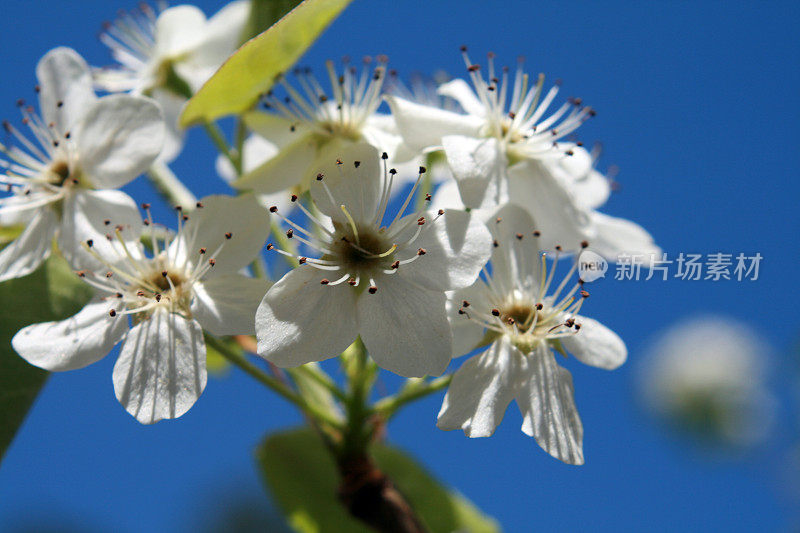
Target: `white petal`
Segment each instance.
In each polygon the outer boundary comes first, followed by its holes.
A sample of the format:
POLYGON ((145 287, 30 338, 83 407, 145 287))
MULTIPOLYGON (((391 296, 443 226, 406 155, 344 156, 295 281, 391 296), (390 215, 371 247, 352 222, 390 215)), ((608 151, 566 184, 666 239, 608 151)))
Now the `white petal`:
POLYGON ((306 264, 294 269, 271 287, 258 308, 255 321, 259 355, 280 367, 292 367, 337 356, 357 339, 355 290, 347 284, 333 286, 323 285, 319 282, 325 277, 325 273, 306 264))
POLYGON ((114 307, 115 301, 96 298, 75 315, 65 320, 31 325, 19 331, 12 340, 13 348, 29 363, 49 371, 64 371, 82 368, 103 358, 124 336, 128 329, 127 317, 123 315, 110 316, 109 311, 114 307))
POLYGON ((95 103, 82 118, 74 133, 77 147, 80 168, 89 175, 91 182, 98 188, 115 188, 123 186, 143 172, 151 165, 163 147, 164 139, 164 122, 159 108, 151 99, 120 94, 107 96, 95 103))
POLYGON ((316 156, 316 140, 310 135, 301 135, 291 143, 283 147, 277 154, 256 167, 248 171, 241 177, 231 184, 239 190, 250 190, 263 194, 268 194, 286 190, 303 183, 308 183, 311 177, 312 169, 316 156))
POLYGON ((447 293, 448 300, 447 305, 448 317, 453 335, 453 356, 458 357, 466 354, 475 349, 485 337, 485 328, 470 318, 471 309, 489 309, 493 307, 488 298, 488 290, 484 282, 479 279, 471 286, 460 290, 447 293), (470 304, 463 313, 459 313, 464 301, 470 304))
POLYGON ((430 209, 437 212, 440 209, 452 209, 463 210, 465 207, 461 198, 457 182, 453 178, 443 182, 434 192, 430 209))
POLYGON ((398 147, 402 142, 402 138, 397 131, 394 119, 390 115, 386 115, 375 113, 368 118, 362 129, 362 135, 365 141, 377 149, 380 153, 387 152, 390 157, 396 158, 398 147))
POLYGON ((493 208, 509 201, 508 186, 508 162, 501 143, 496 139, 484 139, 461 136, 448 136, 443 138, 443 145, 449 166, 458 184, 461 197, 464 204, 471 208, 493 208))
MULTIPOLYGON (((244 173, 249 172, 258 167, 268 160, 274 157, 279 151, 278 147, 273 143, 258 135, 250 135, 244 140, 242 151, 242 164, 244 173)), ((230 183, 237 179, 236 171, 228 158, 220 154, 216 160, 216 168, 217 172, 226 182, 230 183)), ((283 190, 280 194, 281 198, 289 198, 283 190)))
POLYGON ((300 137, 305 136, 308 132, 308 128, 302 124, 296 124, 289 119, 274 113, 270 113, 259 111, 252 111, 243 115, 243 119, 248 128, 254 132, 260 137, 281 148, 287 146, 300 137))
POLYGON ((207 382, 206 363, 206 351, 202 329, 198 323, 160 308, 148 319, 140 323, 130 330, 113 370, 113 379, 116 396, 125 409, 141 423, 150 424, 166 419, 177 418, 189 410, 203 392, 207 382))
POLYGON ((256 311, 269 286, 268 281, 232 274, 234 275, 222 275, 193 285, 195 299, 192 305, 192 312, 199 323, 214 336, 255 334, 255 317, 256 311))
MULTIPOLYGON (((396 253, 397 257, 413 256, 420 247, 427 252, 409 264, 401 265, 397 271, 400 276, 409 281, 430 289, 442 291, 463 288, 472 284, 488 261, 492 251, 492 238, 484 223, 476 217, 463 211, 447 210, 439 219, 434 221, 435 215, 426 212, 427 226, 409 248, 400 249, 396 253)), ((413 226, 416 230, 416 222, 412 222, 413 226)))
POLYGON ((5 197, 0 202, 0 227, 7 227, 20 224, 25 225, 30 222, 40 209, 46 208, 51 202, 58 201, 56 197, 47 192, 32 192, 29 194, 23 194, 5 197))
POLYGON ((380 153, 368 143, 350 143, 337 152, 328 152, 328 156, 324 161, 318 160, 320 165, 313 169, 313 175, 323 174, 323 183, 314 179, 311 184, 310 189, 313 200, 321 212, 333 218, 348 223, 340 205, 345 206, 355 221, 371 222, 375 215, 380 199, 384 173, 381 167, 380 153), (334 197, 332 202, 327 190, 334 197), (357 161, 359 166, 354 166, 357 161))
POLYGON ((162 111, 165 127, 165 131, 163 148, 157 157, 158 161, 165 163, 170 163, 180 154, 184 143, 184 131, 179 124, 179 118, 187 99, 168 90, 157 88, 152 91, 152 97, 159 106, 162 111))
POLYGON ((492 277, 502 287, 523 287, 530 289, 538 287, 541 279, 541 266, 539 240, 531 234, 536 226, 529 213, 520 206, 513 204, 508 204, 496 212, 495 218, 488 223, 496 244, 492 254, 492 277))
POLYGON ((160 59, 172 59, 191 51, 201 44, 206 26, 206 16, 199 8, 189 5, 180 5, 167 9, 160 13, 156 22, 154 55, 160 59))
POLYGON ((574 316, 576 323, 581 325, 580 329, 573 335, 561 338, 562 343, 565 349, 583 363, 605 369, 612 370, 623 364, 627 357, 627 349, 621 338, 614 332, 594 319, 581 316, 574 316))
POLYGON ((509 168, 509 195, 512 202, 522 206, 532 215, 541 233, 540 243, 543 249, 552 249, 558 244, 568 251, 580 250, 582 242, 592 235, 591 223, 588 212, 568 189, 570 184, 564 182, 551 172, 541 162, 534 160, 526 160, 509 168))
POLYGON ((265 242, 269 232, 269 214, 251 194, 234 197, 215 195, 201 199, 202 207, 192 212, 175 240, 170 246, 169 252, 175 263, 180 264, 187 262, 194 264, 199 260, 207 260, 213 257, 217 263, 205 277, 211 277, 222 274, 234 273, 246 266, 258 255, 265 242), (202 259, 199 253, 200 248, 206 248, 207 253, 202 259), (226 236, 227 232, 231 234, 230 240, 226 236))
POLYGON ((599 172, 594 170, 592 157, 586 149, 576 145, 569 145, 565 143, 560 144, 562 150, 570 149, 572 156, 565 156, 554 159, 546 159, 541 161, 553 172, 562 176, 565 181, 569 183, 571 190, 582 205, 588 208, 597 208, 606 202, 611 192, 609 180, 599 172))
POLYGON ((57 217, 53 210, 48 207, 44 207, 37 213, 24 230, 15 240, 0 251, 0 282, 24 276, 36 270, 50 253, 52 240, 55 235, 57 227, 57 217))
POLYGON ((524 359, 525 365, 521 369, 517 378, 517 391, 516 399, 524 419, 521 430, 528 435, 534 437, 539 445, 552 456, 568 464, 584 464, 582 445, 583 428, 574 403, 574 390, 570 373, 557 364, 551 351, 546 347, 542 346, 524 359))
POLYGON ((490 436, 502 420, 508 405, 514 397, 514 376, 517 365, 512 357, 519 357, 519 353, 512 353, 509 345, 502 339, 490 345, 488 350, 467 360, 455 373, 438 416, 437 427, 444 430, 463 429, 466 435, 472 438, 490 436))
POLYGON ((478 117, 451 112, 436 107, 417 104, 395 96, 386 96, 399 131, 406 145, 417 151, 442 145, 442 138, 449 135, 460 135, 477 137, 483 124, 483 120, 478 117))
POLYGON ((209 20, 202 31, 202 41, 186 61, 176 63, 176 71, 197 91, 219 67, 237 48, 241 44, 244 28, 250 13, 250 2, 246 0, 239 0, 230 3, 225 6, 209 20))
POLYGON ((79 54, 70 48, 59 47, 50 51, 39 61, 36 70, 40 90, 39 95, 40 110, 46 124, 53 123, 59 133, 64 134, 72 128, 97 98, 94 92, 90 68, 79 54))
POLYGON ((139 211, 134 200, 121 191, 111 190, 79 190, 67 197, 64 202, 61 228, 58 238, 59 248, 74 267, 80 269, 100 270, 104 268, 103 264, 85 250, 83 243, 91 239, 93 251, 106 262, 114 264, 127 255, 119 239, 125 242, 129 253, 138 260, 143 256, 139 239, 143 225, 139 211))
POLYGON ((589 241, 590 249, 596 252, 611 261, 617 261, 619 255, 623 254, 638 255, 642 256, 644 263, 648 263, 653 257, 660 257, 661 251, 651 235, 643 228, 637 224, 626 219, 609 216, 594 210, 591 214, 591 220, 594 227, 594 237, 589 241))
POLYGON ((394 275, 385 275, 376 279, 377 292, 373 295, 365 291, 359 298, 357 306, 361 337, 370 355, 380 367, 406 377, 439 376, 445 371, 452 355, 452 336, 446 315, 446 299, 444 293, 417 287, 394 275))
POLYGON ((465 80, 457 78, 443 84, 437 90, 438 94, 455 99, 468 114, 481 117, 486 114, 486 110, 484 106, 480 101, 471 86, 465 80))

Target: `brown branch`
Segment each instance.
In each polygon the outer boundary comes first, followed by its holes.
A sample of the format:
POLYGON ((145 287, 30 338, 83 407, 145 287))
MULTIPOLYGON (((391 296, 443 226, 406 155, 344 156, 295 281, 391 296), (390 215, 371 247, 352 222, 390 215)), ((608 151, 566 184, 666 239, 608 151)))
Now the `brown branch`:
POLYGON ((378 531, 385 533, 425 533, 426 531, 409 504, 387 476, 375 466, 371 459, 366 454, 339 461, 339 470, 342 478, 339 490, 339 498, 350 514, 378 531))

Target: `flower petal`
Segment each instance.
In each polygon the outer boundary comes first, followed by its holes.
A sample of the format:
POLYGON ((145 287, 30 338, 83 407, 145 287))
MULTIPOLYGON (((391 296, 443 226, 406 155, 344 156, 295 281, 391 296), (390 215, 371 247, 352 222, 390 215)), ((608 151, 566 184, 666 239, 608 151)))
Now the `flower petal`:
POLYGON ((514 376, 517 366, 513 358, 521 355, 513 352, 505 340, 501 339, 491 345, 488 350, 465 361, 455 373, 438 415, 437 426, 443 430, 462 429, 467 436, 471 438, 491 436, 502 420, 508 405, 514 397, 514 376))
POLYGON ((319 283, 325 276, 323 272, 307 265, 293 269, 270 288, 257 310, 255 321, 259 355, 280 367, 292 367, 337 356, 356 340, 358 333, 356 325, 356 291, 348 285, 327 286, 319 283))
POLYGON ((452 356, 452 336, 446 314, 446 299, 444 293, 418 287, 395 275, 385 275, 376 280, 377 291, 374 295, 367 292, 362 293, 357 303, 359 331, 369 354, 379 366, 404 377, 438 376, 444 372, 452 356))
POLYGON ((523 360, 526 364, 519 370, 516 399, 524 419, 521 430, 528 435, 534 437, 539 445, 552 456, 568 464, 583 464, 584 460, 582 447, 583 429, 574 401, 574 390, 570 373, 557 364, 549 348, 542 346, 523 360))
MULTIPOLYGON (((249 172, 275 156, 279 151, 277 146, 259 135, 250 135, 245 140, 243 144, 242 155, 242 164, 244 172, 249 172)), ((236 171, 228 158, 223 155, 219 155, 216 160, 215 168, 220 176, 225 182, 230 183, 237 179, 236 171)), ((282 198, 286 197, 286 193, 282 191, 279 196, 282 198)))
POLYGON ((184 131, 179 124, 179 118, 187 99, 167 90, 157 88, 152 91, 152 98, 159 106, 162 112, 165 126, 164 133, 164 141, 163 148, 158 155, 158 161, 165 163, 171 163, 181 152, 184 142, 184 131))
POLYGON ((588 211, 582 206, 568 189, 569 185, 554 174, 541 162, 534 160, 526 160, 509 168, 509 194, 511 201, 527 209, 534 219, 541 234, 540 244, 543 249, 552 249, 558 244, 568 251, 581 250, 581 243, 591 237, 592 233, 591 223, 588 211))
POLYGON ((203 392, 207 382, 206 363, 206 351, 202 328, 196 321, 187 319, 163 309, 158 309, 150 318, 143 321, 130 330, 113 370, 113 379, 116 396, 125 409, 142 424, 151 424, 164 419, 177 418, 189 410, 203 392))
POLYGON ((36 214, 21 234, 15 240, 0 251, 0 282, 24 276, 34 271, 50 254, 52 241, 57 229, 57 216, 51 208, 45 206, 36 214))
POLYGON ((57 131, 62 135, 75 126, 80 118, 97 99, 93 89, 93 83, 90 68, 82 57, 74 49, 63 47, 58 47, 47 53, 37 64, 36 73, 39 84, 39 98, 40 110, 46 124, 54 124, 57 131))
POLYGON ((96 297, 75 315, 65 320, 31 325, 20 330, 11 341, 15 351, 31 364, 49 371, 64 371, 82 368, 103 358, 125 335, 128 330, 127 316, 122 315, 110 316, 109 312, 114 306, 114 302, 96 297))
POLYGON ((161 110, 151 99, 120 94, 107 96, 97 101, 85 114, 74 132, 77 146, 80 169, 88 174, 93 185, 98 188, 117 188, 123 186, 143 172, 154 162, 164 144, 165 128, 161 110))
POLYGON ((396 96, 385 96, 388 102, 400 133, 406 145, 416 151, 421 151, 427 148, 441 146, 443 137, 449 135, 461 135, 477 137, 484 122, 481 118, 468 115, 463 115, 431 106, 417 104, 396 96))
POLYGON ((623 364, 627 357, 627 349, 621 338, 614 332, 594 319, 581 316, 574 316, 576 323, 581 325, 580 329, 574 334, 560 339, 565 349, 579 360, 585 364, 609 370, 613 370, 623 364))
POLYGON ((469 114, 481 117, 486 114, 486 109, 480 101, 474 91, 471 85, 462 79, 456 78, 439 86, 437 92, 438 94, 452 98, 469 114))
POLYGON ((199 252, 200 248, 206 248, 207 253, 201 260, 215 258, 216 264, 206 275, 206 279, 217 275, 235 273, 250 263, 259 253, 269 233, 269 214, 251 194, 235 197, 216 195, 206 197, 201 200, 203 207, 194 211, 169 248, 170 256, 174 258, 175 264, 194 263, 202 258, 199 252))
POLYGON ((520 206, 513 204, 505 204, 496 214, 494 219, 488 223, 496 244, 492 253, 492 278, 498 282, 500 287, 523 287, 530 290, 537 290, 541 279, 541 266, 539 240, 531 233, 536 226, 529 213, 520 206))
POLYGON ((138 209, 133 199, 121 191, 113 190, 78 190, 64 200, 61 228, 58 237, 58 247, 74 268, 94 270, 105 270, 104 262, 114 264, 118 263, 129 254, 137 259, 142 259, 143 253, 139 239, 143 225, 138 209), (84 243, 91 239, 93 252, 103 258, 103 263, 84 249, 84 243))
POLYGON ((482 280, 478 279, 473 285, 464 289, 447 293, 448 302, 447 303, 448 317, 453 335, 453 357, 458 357, 466 354, 475 349, 486 336, 486 332, 483 325, 470 319, 471 308, 476 309, 490 309, 494 306, 490 303, 488 288, 482 280), (463 301, 470 305, 465 308, 463 313, 458 313, 462 308, 463 301))
POLYGON ((199 323, 208 331, 214 335, 236 335, 255 334, 254 324, 256 311, 269 286, 269 281, 251 278, 239 275, 221 275, 193 285, 195 299, 192 305, 192 312, 199 323))
POLYGON ((310 190, 313 200, 320 211, 334 219, 348 223, 340 205, 345 206, 355 221, 371 222, 377 210, 384 182, 384 173, 381 167, 380 155, 376 148, 366 143, 349 143, 342 145, 342 149, 336 152, 328 152, 328 156, 324 159, 319 158, 317 167, 313 169, 312 175, 323 174, 322 182, 315 179, 311 182, 310 190))
POLYGON ((286 190, 303 183, 307 183, 312 173, 316 150, 316 142, 312 134, 298 136, 294 141, 280 149, 277 154, 256 167, 248 171, 231 184, 239 190, 251 190, 261 194, 268 194, 286 190))
POLYGON ((596 252, 611 261, 617 261, 618 257, 623 254, 638 255, 643 256, 643 263, 647 264, 652 259, 658 259, 662 251, 654 241, 653 237, 643 228, 637 224, 626 219, 609 216, 593 210, 590 216, 595 229, 594 236, 589 242, 591 250, 596 252))
POLYGON ((483 139, 460 136, 448 136, 443 138, 443 145, 449 166, 458 184, 460 195, 465 206, 472 208, 493 208, 503 204, 509 200, 508 186, 508 162, 501 144, 497 139, 483 139))
POLYGON ((259 111, 254 111, 243 114, 243 119, 248 128, 260 137, 280 148, 287 146, 300 137, 308 134, 308 128, 303 124, 294 123, 289 119, 277 114, 259 111))
POLYGON ((163 10, 157 18, 155 32, 154 56, 161 60, 168 59, 182 55, 193 50, 203 42, 206 25, 206 18, 204 13, 197 7, 190 5, 180 5, 163 10))
MULTIPOLYGON (((491 255, 492 241, 489 231, 481 220, 464 211, 448 210, 436 221, 433 214, 426 214, 428 228, 424 228, 418 239, 412 241, 411 246, 397 251, 397 257, 413 256, 421 247, 426 253, 410 263, 400 266, 397 272, 404 279, 432 290, 446 291, 467 287, 473 283, 491 255)), ((412 222, 415 229, 417 222, 412 222)))

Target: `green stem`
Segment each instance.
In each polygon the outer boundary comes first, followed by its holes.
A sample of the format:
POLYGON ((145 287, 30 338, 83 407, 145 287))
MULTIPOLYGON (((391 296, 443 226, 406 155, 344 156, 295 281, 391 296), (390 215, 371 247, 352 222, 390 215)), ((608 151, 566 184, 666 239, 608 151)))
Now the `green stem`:
MULTIPOLYGON (((234 154, 231 150, 226 139, 225 138, 223 133, 217 124, 213 122, 204 122, 203 125, 210 139, 221 154, 225 156, 235 168, 235 169, 240 168, 240 164, 234 154)), ((240 172, 238 169, 237 174, 240 172)))
POLYGON ((294 370, 310 378, 330 392, 337 398, 342 401, 347 401, 348 397, 345 392, 340 389, 324 372, 321 372, 305 365, 303 365, 294 369, 294 370))
POLYGON ((243 150, 247 132, 247 128, 243 119, 239 116, 236 129, 234 145, 235 149, 235 160, 233 163, 237 176, 241 176, 243 173, 243 150))
POLYGON ((413 383, 407 386, 395 396, 387 397, 375 404, 374 408, 375 412, 382 416, 387 422, 402 407, 407 404, 444 389, 447 388, 452 380, 452 375, 446 375, 421 384, 419 383, 413 383))
POLYGON ((307 402, 301 395, 279 380, 269 375, 253 364, 241 353, 231 349, 226 343, 208 335, 207 342, 229 361, 258 381, 290 402, 314 419, 323 422, 336 429, 344 429, 341 421, 332 417, 329 413, 320 410, 307 402))
POLYGON ((367 350, 359 336, 356 341, 349 349, 348 357, 352 357, 351 366, 348 373, 349 381, 349 393, 345 401, 347 424, 345 431, 342 449, 342 457, 346 458, 355 456, 364 453, 371 432, 367 427, 367 420, 371 412, 367 405, 367 401, 375 372, 369 366, 368 361, 367 350))
POLYGON ((149 180, 163 197, 174 206, 181 206, 188 210, 194 209, 197 200, 193 193, 180 181, 166 164, 156 161, 146 173, 149 180))

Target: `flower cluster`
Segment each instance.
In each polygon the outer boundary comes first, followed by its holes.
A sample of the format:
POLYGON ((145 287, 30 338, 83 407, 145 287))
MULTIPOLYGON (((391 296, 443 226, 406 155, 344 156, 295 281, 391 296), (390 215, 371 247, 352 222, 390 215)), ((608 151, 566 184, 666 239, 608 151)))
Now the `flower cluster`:
POLYGON ((386 88, 387 58, 366 59, 360 71, 345 61, 342 72, 328 61, 324 81, 302 67, 278 79, 256 109, 239 116, 241 143, 218 161, 217 170, 238 191, 236 196, 213 196, 177 208, 177 229, 156 225, 147 204, 138 205, 119 188, 154 166, 163 168, 179 154, 183 136, 177 125, 178 111, 240 43, 250 3, 237 0, 209 19, 191 5, 155 11, 145 5, 107 25, 100 38, 119 65, 92 69, 74 50, 59 48, 48 53, 37 66, 39 110, 19 102, 31 139, 9 123, 3 123, 14 144, 0 145, 3 182, 9 194, 0 200, 0 226, 25 228, 0 253, 0 281, 29 274, 51 253, 52 240, 80 278, 97 292, 80 313, 65 320, 28 326, 14 336, 13 348, 31 364, 53 371, 78 369, 98 360, 122 343, 112 377, 119 402, 142 424, 183 415, 198 399, 206 384, 206 339, 255 334, 254 352, 276 367, 293 368, 341 355, 358 342, 377 366, 407 378, 443 375, 454 357, 475 352, 455 372, 437 420, 440 429, 462 429, 469 437, 490 436, 513 398, 523 414, 522 429, 554 457, 571 464, 583 463, 582 426, 574 401, 572 377, 556 360, 570 354, 583 363, 610 370, 626 361, 625 343, 602 324, 578 314, 589 295, 573 267, 557 278, 559 266, 586 247, 606 257, 659 251, 652 239, 639 225, 598 212, 611 193, 611 182, 595 168, 596 156, 573 137, 578 127, 595 113, 576 98, 554 107, 560 88, 546 89, 542 75, 533 80, 522 70, 497 69, 491 54, 485 67, 474 64, 463 48, 468 80, 454 79, 422 92, 386 88), (264 275, 262 251, 284 259, 290 268, 273 283, 264 275))

